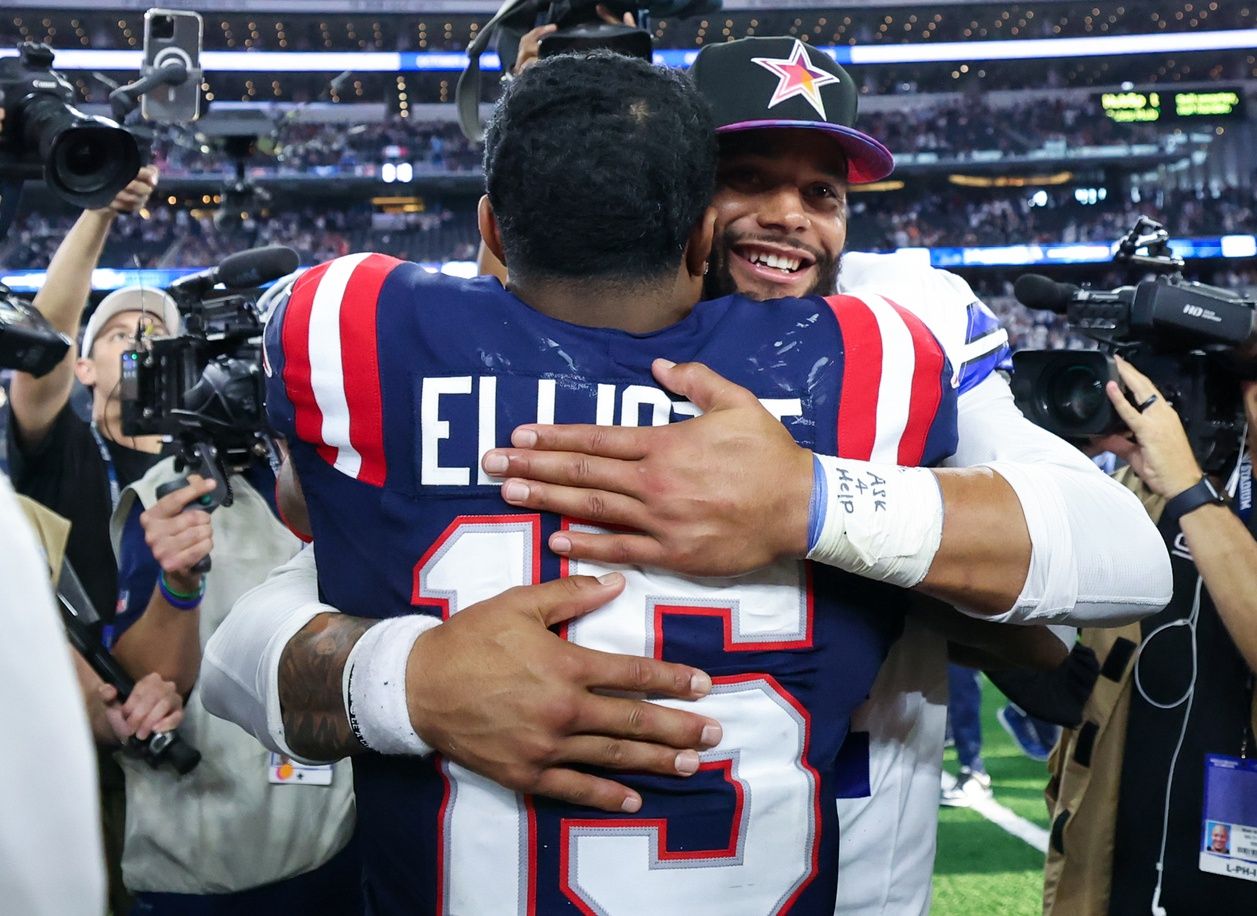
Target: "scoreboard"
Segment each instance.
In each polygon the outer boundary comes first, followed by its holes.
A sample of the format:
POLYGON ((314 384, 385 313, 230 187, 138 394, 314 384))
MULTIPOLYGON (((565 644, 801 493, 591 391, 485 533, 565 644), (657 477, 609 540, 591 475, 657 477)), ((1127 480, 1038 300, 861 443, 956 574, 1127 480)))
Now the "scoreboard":
POLYGON ((1119 123, 1145 123, 1166 121, 1215 120, 1237 120, 1243 118, 1245 102, 1239 86, 1204 90, 1176 91, 1126 91, 1099 93, 1097 101, 1100 109, 1107 118, 1119 123))

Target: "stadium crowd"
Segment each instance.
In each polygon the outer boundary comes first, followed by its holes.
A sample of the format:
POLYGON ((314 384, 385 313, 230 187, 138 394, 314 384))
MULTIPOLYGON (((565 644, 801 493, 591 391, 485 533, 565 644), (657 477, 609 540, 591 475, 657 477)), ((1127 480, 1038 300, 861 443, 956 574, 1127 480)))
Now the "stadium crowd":
MULTIPOLYGON (((906 4, 892 7, 849 5, 840 11, 765 8, 675 19, 662 18, 653 23, 654 38, 663 48, 692 48, 716 41, 760 35, 789 35, 819 44, 862 44, 1071 37, 1108 34, 1246 28, 1252 17, 1248 4, 1212 0, 1129 0, 1101 11, 1092 0, 1049 0, 1032 4, 987 3, 937 7, 906 4)), ((482 15, 453 14, 390 18, 376 15, 297 14, 278 17, 232 11, 206 17, 205 47, 216 50, 375 50, 444 51, 464 49, 488 19, 482 15)), ((125 14, 73 12, 15 7, 0 22, 0 43, 61 38, 94 48, 134 48, 142 31, 141 17, 125 14)))
MULTIPOLYGON (((850 241, 855 250, 886 251, 907 247, 959 247, 1082 242, 1109 243, 1126 232, 1140 215, 1148 215, 1174 227, 1176 237, 1217 236, 1257 224, 1257 199, 1252 188, 1158 191, 1151 200, 1133 201, 1115 193, 1093 203, 1078 201, 1072 188, 971 189, 926 184, 892 192, 852 195, 850 241)), ((143 219, 125 223, 112 235, 101 257, 102 267, 203 267, 242 247, 281 243, 297 249, 305 263, 314 263, 354 250, 376 250, 399 257, 424 261, 466 260, 473 257, 477 234, 471 200, 431 200, 422 212, 381 213, 362 201, 300 202, 286 196, 261 206, 244 219, 215 220, 215 204, 154 202, 143 219)), ((7 242, 0 243, 0 269, 45 268, 74 218, 27 210, 16 223, 7 242)))
MULTIPOLYGON (((312 124, 304 123, 277 125, 274 134, 258 138, 257 155, 247 159, 249 173, 255 175, 318 175, 333 176, 341 172, 352 174, 360 165, 377 169, 383 162, 407 162, 419 173, 478 173, 480 166, 480 150, 452 124, 412 122, 399 117, 382 122, 352 124, 312 124)), ((229 171, 232 163, 206 139, 184 131, 165 130, 153 145, 153 161, 168 177, 199 176, 229 171)))
MULTIPOLYGON (((971 184, 945 168, 889 180, 897 153, 989 160, 1078 146, 1156 145, 1158 127, 1116 125, 1076 102, 1048 102, 1016 117, 970 98, 854 120, 861 88, 811 43, 976 40, 1218 28, 1244 23, 1218 2, 1131 0, 1111 12, 1073 1, 876 9, 876 16, 771 11, 651 24, 664 46, 703 48, 689 75, 606 52, 535 61, 524 53, 496 103, 482 148, 443 122, 278 122, 237 162, 191 129, 160 130, 151 160, 95 205, 33 197, 0 242, 0 271, 43 270, 31 307, 0 308, 0 607, 33 647, 0 658, 23 688, 0 713, 16 751, 0 757, 0 907, 26 916, 401 916, 412 912, 925 915, 930 909, 940 803, 990 812, 994 789, 968 746, 953 783, 942 773, 949 695, 988 670, 1021 722, 1039 723, 1049 817, 1044 916, 1191 916, 1202 900, 1226 912, 1257 912, 1256 769, 1246 760, 1257 726, 1257 271, 1222 261, 1186 267, 1246 298, 1146 278, 1138 289, 1174 306, 1109 328, 1122 354, 1011 375, 1015 352, 1096 348, 1058 312, 1028 308, 1014 294, 1015 273, 928 267, 919 250, 1113 240, 1140 218, 1161 219, 1176 236, 1241 234, 1257 227, 1257 168, 1234 185, 1183 187, 1119 164, 1073 179, 971 184), (96 266, 198 268, 164 290, 132 286, 92 300, 96 266), (471 281, 414 263, 474 260, 471 281), (80 651, 69 666, 53 595, 80 651)), ((223 14, 208 45, 228 49, 461 49, 484 16, 398 27, 392 18, 223 14)), ((4 13, 21 38, 56 32, 117 46, 135 45, 126 14, 4 13)), ((1027 302, 1078 298, 1078 290, 1043 278, 1015 288, 1027 302)), ((1106 290, 1131 277, 1114 267, 1062 269, 1106 290)), ((1107 314, 1133 309, 1131 295, 1105 297, 1107 314)), ((951 734, 973 744, 953 707, 951 734)))
MULTIPOLYGON (((656 22, 652 28, 659 48, 689 49, 753 35, 786 34, 819 45, 961 42, 1099 36, 1133 33, 1165 34, 1243 28, 1253 19, 1248 2, 1173 0, 1132 0, 1102 9, 1089 0, 1026 4, 962 4, 956 7, 844 8, 840 15, 821 10, 760 10, 656 22)), ((972 90, 1029 89, 1200 81, 1249 80, 1257 75, 1257 57, 1251 51, 1220 49, 1203 59, 1196 55, 1099 57, 1082 60, 1027 60, 861 67, 852 70, 864 95, 886 95, 972 90)), ((487 17, 452 14, 419 18, 360 15, 284 15, 226 12, 206 17, 206 48, 233 51, 457 51, 465 49, 487 17)), ((29 39, 67 48, 122 49, 137 48, 143 29, 141 18, 131 13, 17 8, 0 17, 0 47, 29 39)), ((242 74, 214 73, 206 81, 207 98, 307 102, 329 97, 326 77, 311 73, 242 74)), ((457 73, 406 73, 401 80, 411 102, 451 102, 457 73)), ((334 102, 380 98, 394 91, 394 74, 358 73, 347 86, 330 94, 334 102)), ((109 88, 92 73, 72 76, 81 101, 105 102, 109 88)), ((493 79, 485 82, 485 101, 497 96, 493 79)), ((124 74, 105 71, 106 78, 116 80, 124 74)))
MULTIPOLYGON (((993 109, 979 101, 963 100, 891 113, 873 111, 864 116, 870 127, 901 155, 932 154, 943 160, 991 160, 993 152, 1011 158, 1050 147, 1057 158, 1065 159, 1082 147, 1163 146, 1175 129, 1149 124, 1119 124, 1098 114, 1095 103, 1058 100, 1037 105, 1009 119, 1007 110, 993 109)), ((363 168, 377 170, 384 162, 409 163, 416 174, 480 173, 481 151, 452 123, 423 121, 394 115, 385 120, 357 124, 285 122, 278 115, 273 131, 259 138, 245 164, 251 177, 310 175, 363 174, 363 168)), ((195 177, 231 171, 232 163, 217 142, 186 129, 163 129, 153 144, 152 159, 166 178, 195 177)))

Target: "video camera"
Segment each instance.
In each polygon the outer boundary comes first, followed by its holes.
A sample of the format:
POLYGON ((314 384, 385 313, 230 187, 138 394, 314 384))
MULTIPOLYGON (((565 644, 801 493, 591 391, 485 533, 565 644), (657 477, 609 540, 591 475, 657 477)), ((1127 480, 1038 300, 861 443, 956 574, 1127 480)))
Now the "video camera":
POLYGON ((37 377, 47 374, 61 362, 71 346, 70 338, 59 332, 36 310, 12 294, 8 287, 0 283, 0 369, 15 369, 37 377))
POLYGON ((102 117, 86 115, 73 106, 74 92, 70 83, 52 68, 54 53, 45 43, 25 42, 18 46, 18 56, 0 58, 0 106, 5 114, 0 134, 0 180, 17 182, 42 176, 54 193, 78 208, 99 208, 108 204, 135 176, 142 163, 135 136, 115 122, 102 117))
POLYGON ((296 251, 282 246, 271 246, 230 255, 219 266, 181 278, 167 289, 183 317, 186 332, 180 336, 150 339, 123 354, 120 390, 123 432, 127 435, 166 435, 178 444, 176 470, 188 469, 216 480, 218 485, 199 508, 208 510, 233 502, 228 477, 260 457, 275 462, 276 450, 264 409, 264 384, 260 364, 264 301, 257 288, 294 272, 300 262, 296 251))
POLYGON ((602 49, 650 60, 653 52, 652 38, 646 27, 648 16, 681 18, 717 12, 722 8, 722 0, 562 0, 506 0, 495 15, 479 32, 468 49, 469 65, 460 76, 455 92, 461 128, 469 140, 479 141, 484 137, 479 121, 480 57, 495 37, 503 72, 515 62, 523 34, 537 27, 553 24, 559 28, 540 42, 540 57, 563 53, 602 49), (636 26, 605 22, 597 11, 601 4, 619 21, 627 12, 635 15, 636 26))
POLYGON ((1121 355, 1152 380, 1181 418, 1194 452, 1206 473, 1224 471, 1234 458, 1245 423, 1238 380, 1257 377, 1257 361, 1249 358, 1257 336, 1254 300, 1224 289, 1186 280, 1181 273, 1183 261, 1170 253, 1168 232, 1158 222, 1142 216, 1117 246, 1113 262, 1158 272, 1156 277, 1106 292, 1057 282, 1037 274, 1022 275, 1015 284, 1014 293, 1023 306, 1066 314, 1071 329, 1098 341, 1100 350, 1043 350, 1015 352, 1012 386, 1017 405, 1033 423, 1072 441, 1115 433, 1125 428, 1104 391, 1107 381, 1119 381, 1113 354, 1121 355))

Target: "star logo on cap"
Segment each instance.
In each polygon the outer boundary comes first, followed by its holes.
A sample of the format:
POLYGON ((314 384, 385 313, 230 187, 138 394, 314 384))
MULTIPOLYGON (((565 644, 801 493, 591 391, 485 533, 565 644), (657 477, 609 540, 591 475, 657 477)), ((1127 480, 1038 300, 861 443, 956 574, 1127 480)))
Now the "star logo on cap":
POLYGON ((753 63, 757 64, 779 77, 779 82, 767 107, 771 108, 796 96, 802 96, 817 112, 823 118, 828 120, 820 92, 820 87, 840 82, 839 77, 826 71, 815 68, 810 62, 804 44, 796 39, 791 56, 785 59, 761 58, 752 58, 753 63))

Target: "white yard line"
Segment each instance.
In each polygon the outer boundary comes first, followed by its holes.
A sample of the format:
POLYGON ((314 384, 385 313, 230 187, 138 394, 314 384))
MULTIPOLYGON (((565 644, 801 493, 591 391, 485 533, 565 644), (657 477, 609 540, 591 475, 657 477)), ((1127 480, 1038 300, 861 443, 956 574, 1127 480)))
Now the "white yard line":
MULTIPOLYGON (((969 807, 989 821, 1042 853, 1046 854, 1050 833, 1034 823, 1019 816, 993 799, 979 799, 969 807)), ((954 782, 954 776, 944 771, 944 789, 948 780, 954 782)))

